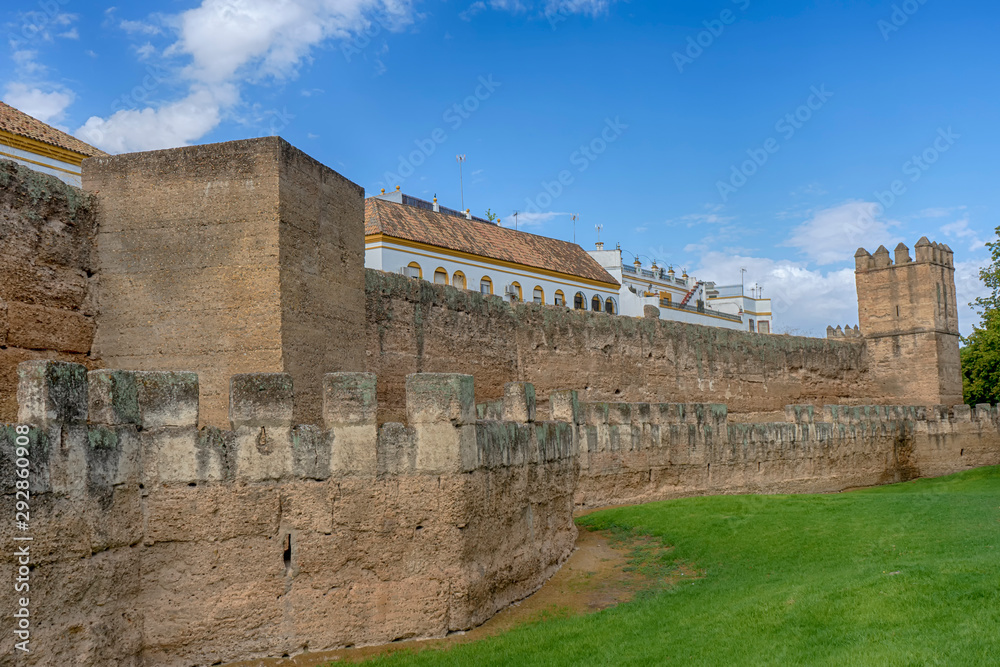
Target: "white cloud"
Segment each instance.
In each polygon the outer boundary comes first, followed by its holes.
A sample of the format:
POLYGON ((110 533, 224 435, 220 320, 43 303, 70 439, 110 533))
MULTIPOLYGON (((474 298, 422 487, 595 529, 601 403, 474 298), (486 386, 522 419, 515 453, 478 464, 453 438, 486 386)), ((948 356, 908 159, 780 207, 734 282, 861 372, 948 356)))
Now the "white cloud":
POLYGON ((471 21, 472 18, 487 9, 486 3, 480 0, 472 3, 468 8, 459 13, 459 18, 464 21, 471 21))
POLYGON ((156 48, 149 42, 147 42, 141 46, 133 47, 139 60, 146 60, 156 53, 156 48))
MULTIPOLYGON (((534 226, 541 225, 558 217, 571 215, 566 212, 550 212, 519 212, 516 219, 519 228, 523 226, 534 226)), ((511 226, 513 226, 514 214, 510 213, 505 219, 511 222, 511 226)))
POLYGON ((856 292, 853 269, 847 268, 828 271, 813 270, 798 262, 708 251, 702 255, 693 274, 700 279, 725 284, 739 283, 741 266, 747 269, 745 283, 748 288, 756 284, 763 287, 763 298, 771 298, 775 332, 825 337, 827 325, 858 324, 856 292))
POLYGON ((201 6, 183 13, 178 17, 180 37, 172 49, 192 57, 191 73, 193 78, 209 83, 229 80, 245 68, 251 76, 285 78, 294 76, 297 68, 313 47, 330 38, 347 38, 371 24, 368 16, 377 16, 379 22, 389 29, 399 28, 412 20, 409 0, 243 0, 203 0, 201 6))
POLYGON ((246 82, 257 83, 267 79, 283 80, 294 77, 302 64, 308 62, 312 50, 327 40, 348 38, 368 28, 375 22, 383 29, 398 30, 413 21, 412 0, 203 0, 198 7, 173 16, 156 16, 156 23, 123 20, 119 25, 129 33, 151 35, 161 31, 160 24, 177 32, 177 40, 164 51, 165 57, 179 57, 186 60, 179 77, 188 83, 189 90, 183 99, 139 110, 120 111, 107 118, 92 117, 77 132, 82 138, 110 152, 141 150, 179 146, 197 141, 217 126, 240 101, 240 86, 246 82))
POLYGON ((617 0, 546 0, 535 2, 528 0, 478 0, 459 13, 459 18, 468 21, 488 8, 497 11, 504 11, 515 14, 536 13, 547 17, 558 16, 581 15, 595 17, 606 13, 617 0))
POLYGON ((106 119, 91 117, 75 134, 85 141, 112 153, 153 150, 171 146, 187 145, 199 139, 219 124, 224 109, 231 106, 237 96, 235 88, 230 86, 211 89, 197 86, 182 100, 155 108, 121 110, 106 119))
MULTIPOLYGON (((110 152, 145 150, 186 145, 197 141, 210 132, 226 117, 233 115, 240 100, 240 86, 269 79, 282 80, 294 77, 302 64, 308 62, 313 49, 329 39, 348 39, 377 22, 382 29, 398 30, 413 21, 411 0, 203 0, 199 6, 177 15, 155 17, 155 22, 121 21, 119 26, 131 34, 155 35, 169 29, 176 32, 177 40, 163 51, 164 56, 184 58, 180 79, 187 82, 189 90, 182 99, 143 109, 119 111, 108 118, 92 117, 76 132, 82 138, 110 152)), ((144 45, 136 50, 141 58, 150 53, 144 45)))
POLYGON ((924 218, 934 218, 947 217, 956 212, 967 209, 965 206, 956 206, 954 207, 935 207, 924 209, 913 215, 912 217, 917 219, 924 218))
POLYGON ((792 197, 805 196, 819 196, 828 194, 826 190, 817 182, 812 182, 797 189, 790 193, 792 197))
POLYGON ((51 123, 60 121, 64 117, 66 108, 74 101, 74 96, 71 91, 56 89, 45 91, 38 87, 22 83, 12 82, 5 87, 4 101, 10 105, 44 122, 51 123))
POLYGON ((149 35, 147 36, 160 35, 164 31, 158 26, 154 24, 141 21, 123 20, 118 24, 121 29, 130 34, 149 35))
POLYGON ((59 34, 58 36, 62 38, 69 39, 79 39, 79 33, 76 27, 74 27, 68 31, 59 34))
POLYGON ((783 245, 795 247, 810 260, 821 265, 839 262, 852 258, 858 248, 864 246, 871 252, 880 244, 890 248, 902 239, 891 234, 890 228, 899 224, 893 221, 881 219, 882 208, 878 203, 859 201, 849 201, 841 205, 815 212, 811 218, 794 229, 790 238, 783 245))
POLYGON ((974 308, 969 305, 978 297, 987 295, 988 291, 979 278, 979 269, 990 261, 984 255, 983 259, 972 259, 955 262, 955 278, 957 298, 959 313, 959 325, 961 333, 966 336, 971 333, 974 324, 979 324, 979 317, 974 308))
POLYGON ((17 72, 20 76, 30 78, 44 73, 46 68, 37 61, 38 51, 27 49, 16 49, 12 54, 12 58, 16 65, 17 72))
POLYGON ((732 221, 735 217, 720 215, 724 208, 722 204, 705 204, 703 212, 684 215, 678 218, 666 221, 668 225, 676 225, 681 224, 688 227, 692 227, 703 224, 723 224, 732 221))
POLYGON ((980 238, 978 232, 970 227, 968 217, 963 218, 944 225, 940 227, 940 231, 954 243, 961 242, 968 246, 968 250, 972 252, 983 249, 986 242, 980 238))
POLYGON ((594 17, 606 13, 610 7, 617 0, 547 0, 545 4, 545 14, 581 14, 594 17))

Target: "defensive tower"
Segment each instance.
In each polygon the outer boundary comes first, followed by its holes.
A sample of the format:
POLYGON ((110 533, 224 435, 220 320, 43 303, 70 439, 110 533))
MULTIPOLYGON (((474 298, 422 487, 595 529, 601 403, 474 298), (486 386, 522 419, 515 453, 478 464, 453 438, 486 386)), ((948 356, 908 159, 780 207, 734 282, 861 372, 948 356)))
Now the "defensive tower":
POLYGON ((924 236, 914 245, 915 259, 910 258, 908 247, 900 242, 892 258, 887 248, 880 246, 873 255, 860 247, 856 254, 856 276, 860 329, 867 342, 873 371, 886 396, 905 396, 916 402, 951 405, 963 402, 959 353, 959 337, 953 253, 947 245, 931 242, 924 236))

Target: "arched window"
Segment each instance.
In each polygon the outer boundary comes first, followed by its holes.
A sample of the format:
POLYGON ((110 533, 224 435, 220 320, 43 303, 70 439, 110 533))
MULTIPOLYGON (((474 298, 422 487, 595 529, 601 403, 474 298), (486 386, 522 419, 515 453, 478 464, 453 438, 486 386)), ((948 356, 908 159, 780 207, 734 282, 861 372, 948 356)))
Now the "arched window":
POLYGON ((415 261, 409 263, 407 267, 410 271, 405 272, 408 277, 422 279, 422 270, 419 264, 415 261))
POLYGON ((537 304, 544 304, 544 292, 540 286, 536 286, 533 291, 533 302, 537 304))
POLYGON ((564 293, 560 290, 556 290, 554 297, 554 304, 558 306, 565 306, 565 298, 564 293))
POLYGON ((481 294, 488 295, 493 295, 493 285, 492 281, 488 276, 484 276, 481 280, 480 285, 480 290, 481 294))
POLYGON ((601 298, 599 295, 595 294, 592 298, 591 304, 591 308, 593 311, 600 312, 603 306, 601 298))
POLYGON ((522 301, 523 299, 522 291, 521 287, 519 283, 515 281, 510 284, 510 289, 507 295, 512 299, 518 301, 522 301))
POLYGON ((454 287, 461 289, 467 289, 467 282, 464 273, 460 271, 456 271, 453 276, 452 283, 454 287))
POLYGON ((434 275, 434 284, 447 285, 448 283, 448 274, 446 269, 440 267, 435 270, 434 275))
POLYGON ((574 299, 574 309, 580 310, 584 310, 586 307, 585 295, 581 292, 576 292, 574 299))
POLYGON ((608 298, 605 302, 605 312, 613 315, 617 314, 617 306, 614 298, 608 298))

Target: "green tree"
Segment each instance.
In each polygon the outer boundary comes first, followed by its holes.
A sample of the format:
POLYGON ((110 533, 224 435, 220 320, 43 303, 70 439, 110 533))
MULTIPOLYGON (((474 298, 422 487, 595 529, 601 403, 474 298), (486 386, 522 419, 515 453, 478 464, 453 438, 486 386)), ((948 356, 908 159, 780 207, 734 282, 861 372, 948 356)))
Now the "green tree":
POLYGON ((990 264, 980 269, 980 279, 989 290, 987 295, 976 298, 971 305, 977 308, 981 320, 970 335, 962 339, 964 346, 960 351, 963 380, 964 401, 972 406, 978 403, 1000 403, 1000 227, 996 227, 997 240, 986 244, 991 254, 990 264))
POLYGON ((495 222, 497 218, 497 214, 493 213, 490 208, 488 208, 485 213, 485 218, 491 222, 495 222))

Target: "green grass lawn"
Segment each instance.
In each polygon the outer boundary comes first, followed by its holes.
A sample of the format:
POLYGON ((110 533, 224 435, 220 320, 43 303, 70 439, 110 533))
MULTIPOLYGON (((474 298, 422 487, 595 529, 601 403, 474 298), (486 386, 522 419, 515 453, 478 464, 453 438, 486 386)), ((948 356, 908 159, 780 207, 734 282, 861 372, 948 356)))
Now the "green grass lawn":
POLYGON ((637 549, 637 564, 648 569, 660 561, 685 563, 698 569, 703 577, 645 593, 632 602, 591 615, 544 620, 477 643, 380 658, 375 664, 404 665, 656 665, 663 664, 758 665, 1000 665, 1000 468, 984 468, 952 476, 836 495, 792 496, 733 496, 690 498, 601 511, 578 520, 581 527, 660 537, 665 548, 659 554, 637 549))

